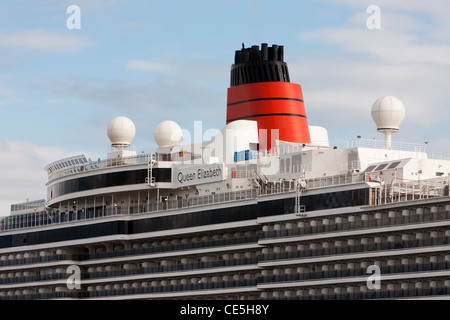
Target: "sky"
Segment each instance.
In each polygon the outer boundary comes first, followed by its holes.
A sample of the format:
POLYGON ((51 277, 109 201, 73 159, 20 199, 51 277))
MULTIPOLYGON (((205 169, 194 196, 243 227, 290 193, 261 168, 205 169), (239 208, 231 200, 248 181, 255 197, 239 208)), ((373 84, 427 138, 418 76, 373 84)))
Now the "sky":
POLYGON ((450 5, 447 0, 412 1, 366 0, 213 0, 82 0, 17 0, 0 2, 0 216, 8 215, 10 204, 45 198, 47 177, 44 167, 51 162, 74 155, 84 154, 93 159, 104 158, 111 149, 106 130, 110 121, 117 116, 126 116, 134 122, 137 131, 133 143, 137 151, 152 152, 157 148, 152 132, 160 122, 168 119, 176 121, 185 130, 193 132, 194 121, 201 121, 202 130, 220 129, 225 125, 227 92, 235 50, 263 43, 284 45, 291 81, 301 85, 309 124, 326 127, 331 146, 360 136, 366 139, 384 139, 377 131, 370 114, 373 103, 381 96, 394 95, 405 104, 406 116, 399 132, 393 135, 393 141, 423 144, 426 140, 429 156, 450 158, 449 142, 450 98, 450 5), (78 17, 68 8, 75 4, 80 10, 78 17), (379 11, 369 10, 373 4, 379 11))

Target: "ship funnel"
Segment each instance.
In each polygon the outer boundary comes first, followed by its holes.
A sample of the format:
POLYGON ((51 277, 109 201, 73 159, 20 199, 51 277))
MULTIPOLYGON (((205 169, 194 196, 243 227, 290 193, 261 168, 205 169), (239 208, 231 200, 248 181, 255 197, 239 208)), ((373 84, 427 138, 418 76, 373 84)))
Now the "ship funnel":
POLYGON ((395 97, 391 96, 385 96, 376 100, 372 107, 371 115, 377 127, 377 131, 385 134, 385 149, 391 149, 392 147, 391 138, 392 134, 399 131, 399 128, 404 119, 405 115, 405 109, 403 104, 400 100, 395 97))
POLYGON ((304 143, 308 144, 311 142, 302 94, 301 86, 290 82, 288 67, 284 59, 284 47, 276 45, 269 46, 264 42, 260 49, 258 45, 247 48, 243 45, 242 49, 235 52, 235 61, 231 68, 231 78, 227 101, 227 124, 237 120, 254 120, 258 123, 260 150, 269 149, 275 146, 275 140, 279 140, 294 143, 304 143))

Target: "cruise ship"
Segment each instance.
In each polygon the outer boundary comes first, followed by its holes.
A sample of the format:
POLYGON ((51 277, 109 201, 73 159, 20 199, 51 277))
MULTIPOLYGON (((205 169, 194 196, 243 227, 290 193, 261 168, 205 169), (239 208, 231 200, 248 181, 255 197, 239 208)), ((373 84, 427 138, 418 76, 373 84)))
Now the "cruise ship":
POLYGON ((74 156, 48 164, 45 169, 48 174, 46 199, 11 205, 10 215, 2 218, 0 224, 0 300, 179 300, 351 300, 386 299, 450 299, 450 161, 428 158, 424 144, 396 143, 391 136, 400 129, 405 116, 405 105, 393 95, 382 96, 368 107, 383 142, 359 138, 340 147, 330 145, 326 128, 308 125, 301 85, 291 83, 283 46, 262 44, 236 50, 227 97, 227 111, 223 129, 215 131, 210 140, 184 144, 189 138, 176 122, 169 119, 160 123, 153 132, 158 148, 152 153, 137 153, 132 143, 137 131, 133 122, 124 115, 108 120, 105 130, 111 142, 110 152, 102 159, 91 159, 84 155, 74 156))

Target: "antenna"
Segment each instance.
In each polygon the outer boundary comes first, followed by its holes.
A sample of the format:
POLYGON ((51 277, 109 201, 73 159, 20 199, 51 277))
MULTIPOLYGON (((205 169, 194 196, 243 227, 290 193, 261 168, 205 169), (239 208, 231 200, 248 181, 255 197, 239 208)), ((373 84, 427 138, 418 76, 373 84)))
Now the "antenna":
POLYGON ((113 161, 108 165, 124 164, 124 158, 129 158, 136 157, 136 150, 125 150, 130 147, 132 141, 135 136, 136 131, 134 123, 130 119, 126 117, 121 116, 113 119, 109 124, 107 129, 107 133, 109 138, 111 142, 111 146, 117 150, 108 153, 108 160, 113 161))
POLYGON ((113 119, 108 126, 107 131, 108 136, 111 142, 112 147, 116 148, 119 151, 130 146, 136 132, 134 124, 131 120, 122 116, 120 116, 113 119))
POLYGON ((172 147, 177 145, 181 142, 183 137, 181 127, 175 122, 171 120, 165 120, 159 123, 154 132, 154 137, 156 142, 160 148, 165 147, 172 147))
POLYGON ((384 96, 375 101, 372 107, 371 115, 377 127, 377 131, 385 134, 385 149, 392 149, 391 137, 393 133, 398 132, 400 126, 404 119, 405 115, 405 109, 403 104, 398 98, 391 96, 384 96))

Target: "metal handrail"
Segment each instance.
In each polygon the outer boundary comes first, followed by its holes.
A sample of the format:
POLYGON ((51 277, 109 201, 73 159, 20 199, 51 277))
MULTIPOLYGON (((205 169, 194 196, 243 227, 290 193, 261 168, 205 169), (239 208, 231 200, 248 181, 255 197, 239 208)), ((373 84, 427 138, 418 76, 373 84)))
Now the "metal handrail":
POLYGON ((156 202, 150 202, 146 205, 142 206, 107 207, 102 210, 102 214, 98 216, 88 216, 86 211, 80 210, 73 212, 60 212, 56 210, 46 209, 44 211, 25 214, 14 215, 5 217, 0 220, 0 232, 45 227, 49 225, 73 223, 107 218, 113 216, 122 216, 153 213, 157 212, 207 206, 224 203, 249 200, 253 200, 257 198, 258 194, 256 189, 247 189, 238 191, 214 194, 210 195, 156 202))
POLYGON ((90 158, 87 164, 80 164, 60 169, 48 175, 49 182, 59 178, 79 173, 109 168, 119 167, 131 165, 136 165, 147 164, 150 156, 153 159, 161 158, 161 155, 151 154, 145 154, 141 155, 121 158, 117 159, 116 158, 110 159, 99 159, 96 161, 92 161, 90 158))

